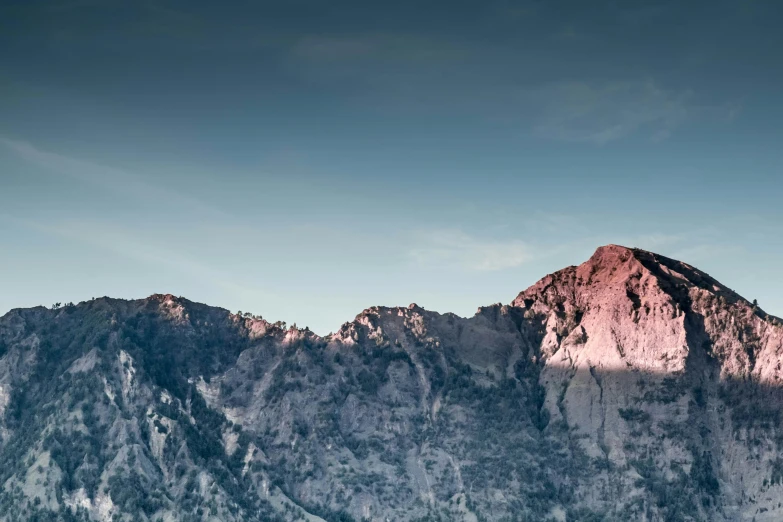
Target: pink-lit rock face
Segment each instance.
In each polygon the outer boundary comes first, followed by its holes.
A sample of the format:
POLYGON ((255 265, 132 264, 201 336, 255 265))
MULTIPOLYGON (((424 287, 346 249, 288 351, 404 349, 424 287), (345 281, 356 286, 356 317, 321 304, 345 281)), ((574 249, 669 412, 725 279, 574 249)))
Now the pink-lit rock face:
POLYGON ((541 349, 549 367, 566 368, 590 367, 600 371, 628 370, 663 375, 685 373, 689 361, 717 363, 723 378, 746 378, 752 376, 762 382, 775 381, 774 368, 778 367, 781 348, 781 330, 776 319, 763 313, 747 301, 706 274, 686 264, 647 252, 614 245, 598 248, 590 259, 577 267, 570 267, 547 276, 518 296, 512 304, 525 310, 526 316, 542 323, 546 329, 541 349))
MULTIPOLYGON (((781 382, 782 331, 778 319, 768 316, 737 294, 691 266, 648 252, 611 245, 599 248, 587 262, 547 276, 515 298, 513 305, 524 309, 526 317, 541 328, 540 352, 545 361, 540 378, 547 390, 545 405, 554 421, 565 421, 592 458, 604 457, 617 466, 626 466, 639 456, 628 447, 629 434, 638 429, 633 415, 648 419, 649 429, 636 435, 634 444, 647 448, 657 447, 655 462, 663 468, 693 460, 693 441, 687 437, 666 440, 660 426, 669 423, 689 423, 709 432, 727 458, 720 460, 725 488, 743 498, 764 487, 765 476, 741 461, 746 458, 777 459, 776 443, 757 453, 735 439, 738 433, 748 433, 720 398, 722 393, 743 393, 746 400, 759 402, 759 417, 780 406, 777 388, 781 382), (673 387, 682 392, 671 395, 673 387)), ((763 513, 779 512, 774 501, 764 500, 752 504, 763 513)), ((627 477, 632 478, 637 473, 631 465, 627 477)), ((776 492, 771 498, 779 498, 781 491, 771 486, 776 492)), ((747 403, 738 405, 747 415, 747 403)), ((775 513, 764 520, 775 520, 775 513)))
POLYGON ((611 245, 599 248, 588 261, 544 277, 509 303, 481 307, 471 319, 428 311, 419 306, 369 307, 328 337, 247 314, 235 314, 166 294, 135 301, 102 298, 67 308, 15 310, 0 319, 0 463, 0 521, 24 515, 8 505, 55 511, 78 505, 96 521, 142 513, 148 520, 182 520, 199 510, 219 520, 363 520, 458 520, 581 520, 591 516, 602 520, 783 521, 782 340, 781 323, 695 267, 648 252, 611 245), (132 486, 155 500, 143 505, 121 493, 132 486))
POLYGON ((612 245, 599 248, 588 261, 577 267, 570 267, 544 278, 515 299, 514 305, 546 317, 547 333, 544 343, 544 352, 553 366, 571 366, 585 364, 608 370, 637 370, 655 373, 683 372, 689 351, 687 334, 685 302, 682 292, 697 284, 663 264, 654 254, 612 245))

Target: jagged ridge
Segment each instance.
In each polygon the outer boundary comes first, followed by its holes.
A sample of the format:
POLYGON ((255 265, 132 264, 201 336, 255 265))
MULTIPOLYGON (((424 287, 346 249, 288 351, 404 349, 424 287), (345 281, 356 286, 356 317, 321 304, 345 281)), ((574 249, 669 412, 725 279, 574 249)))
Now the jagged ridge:
POLYGON ((648 252, 611 245, 599 248, 587 262, 549 275, 521 293, 511 304, 481 307, 473 318, 430 312, 417 306, 368 308, 330 337, 162 294, 135 301, 104 298, 57 309, 16 309, 0 321, 0 519, 28 519, 243 520, 632 520, 778 520, 783 499, 780 421, 781 328, 778 320, 690 265, 648 252))

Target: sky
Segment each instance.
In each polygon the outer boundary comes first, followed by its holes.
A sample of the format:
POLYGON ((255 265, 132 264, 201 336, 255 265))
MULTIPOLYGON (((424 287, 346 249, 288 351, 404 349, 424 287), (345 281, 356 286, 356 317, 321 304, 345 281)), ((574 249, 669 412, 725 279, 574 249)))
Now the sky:
POLYGON ((109 296, 131 298, 167 293, 328 333, 372 305, 417 305, 470 317, 480 305, 507 302, 547 273, 585 261, 599 245, 614 243, 651 250, 696 265, 773 314, 783 315, 783 35, 783 4, 776 0, 650 1, 401 1, 395 2, 94 0, 0 1, 0 310, 109 296))

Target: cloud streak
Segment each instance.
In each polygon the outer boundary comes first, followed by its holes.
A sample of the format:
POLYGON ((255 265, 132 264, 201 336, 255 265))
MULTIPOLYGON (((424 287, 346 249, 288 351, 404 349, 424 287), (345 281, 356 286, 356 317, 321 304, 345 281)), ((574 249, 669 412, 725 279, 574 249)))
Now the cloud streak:
POLYGON ((504 241, 481 239, 469 235, 459 230, 430 230, 415 234, 415 245, 409 249, 408 254, 410 259, 418 265, 431 268, 456 268, 471 271, 497 271, 518 267, 530 259, 529 247, 524 242, 513 239, 504 241))
POLYGON ((178 249, 174 249, 143 239, 121 227, 91 221, 75 220, 63 221, 56 224, 46 224, 36 221, 5 216, 6 220, 31 230, 96 247, 119 256, 162 269, 171 270, 191 276, 204 283, 245 298, 257 297, 262 294, 265 298, 275 297, 268 292, 249 287, 246 282, 240 283, 236 282, 227 271, 220 270, 196 260, 191 256, 178 249))
POLYGON ((167 205, 171 205, 213 218, 231 218, 227 214, 192 197, 151 184, 136 174, 120 169, 43 150, 28 142, 0 137, 0 145, 8 149, 26 161, 42 168, 51 173, 95 186, 124 197, 130 197, 144 201, 152 201, 167 205))
POLYGON ((531 94, 531 99, 537 102, 542 109, 533 133, 541 137, 563 141, 590 143, 601 145, 624 138, 645 128, 652 140, 666 139, 674 130, 693 116, 693 93, 689 91, 666 90, 651 80, 640 81, 588 82, 563 82, 543 87, 531 94))

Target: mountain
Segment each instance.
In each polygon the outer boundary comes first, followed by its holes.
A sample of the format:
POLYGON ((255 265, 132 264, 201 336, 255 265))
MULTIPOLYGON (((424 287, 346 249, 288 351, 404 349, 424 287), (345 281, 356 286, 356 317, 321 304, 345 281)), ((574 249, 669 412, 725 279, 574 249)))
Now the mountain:
POLYGON ((482 306, 471 319, 428 311, 417 306, 368 308, 329 337, 167 295, 132 301, 104 298, 65 307, 14 309, 0 320, 0 520, 257 521, 677 521, 775 521, 783 519, 783 432, 781 428, 783 336, 782 322, 692 266, 649 252, 612 245, 600 247, 587 262, 546 276, 507 305, 482 306))

